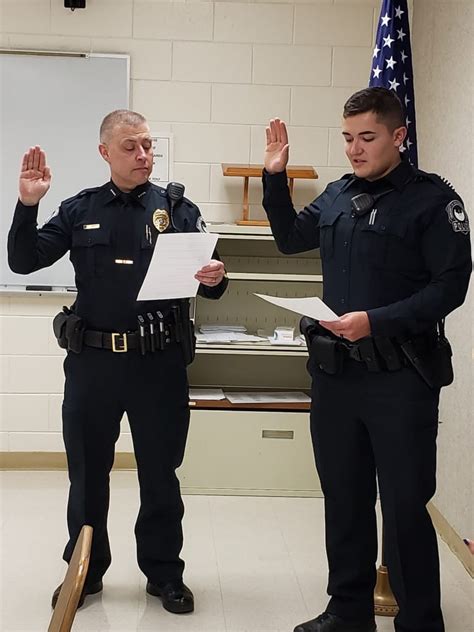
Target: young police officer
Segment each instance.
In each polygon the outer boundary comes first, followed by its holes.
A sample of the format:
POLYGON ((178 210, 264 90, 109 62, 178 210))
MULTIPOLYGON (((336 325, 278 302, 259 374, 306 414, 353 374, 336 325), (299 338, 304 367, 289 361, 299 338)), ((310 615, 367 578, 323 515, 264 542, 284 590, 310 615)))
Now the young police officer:
POLYGON ((279 250, 289 254, 320 247, 324 278, 324 300, 341 318, 312 326, 309 367, 313 379, 311 429, 315 458, 325 498, 326 541, 329 566, 329 601, 325 613, 296 627, 294 632, 371 632, 375 630, 373 594, 376 577, 375 565, 377 552, 375 510, 377 474, 385 529, 385 551, 391 584, 400 609, 394 625, 398 632, 442 632, 444 628, 440 604, 439 566, 436 537, 426 506, 435 491, 435 474, 439 387, 449 381, 449 360, 437 342, 437 323, 464 301, 471 269, 468 219, 457 193, 437 176, 417 170, 401 158, 400 152, 406 133, 403 109, 395 93, 383 88, 369 88, 352 95, 344 106, 342 133, 353 172, 328 185, 323 194, 296 215, 287 187, 288 138, 284 122, 274 119, 267 130, 263 200, 279 250))
MULTIPOLYGON (((107 115, 101 125, 99 152, 110 165, 111 180, 102 186, 85 190, 61 203, 58 213, 38 230, 36 223, 38 204, 50 187, 51 176, 43 150, 32 147, 24 156, 20 175, 19 198, 8 240, 9 264, 15 272, 26 274, 50 265, 69 251, 76 275, 77 297, 73 314, 63 323, 69 351, 64 363, 66 379, 63 409, 63 431, 69 467, 70 487, 68 510, 69 541, 63 556, 68 563, 81 527, 88 523, 94 530, 89 570, 80 606, 86 595, 102 591, 102 578, 111 562, 107 525, 109 498, 109 477, 122 416, 126 411, 133 439, 140 486, 141 505, 135 528, 139 566, 148 579, 147 592, 161 598, 165 608, 174 614, 193 611, 193 594, 182 582, 184 563, 179 557, 183 541, 181 521, 184 509, 175 470, 182 463, 189 421, 188 388, 186 366, 193 353, 188 301, 135 301, 161 232, 197 232, 204 225, 198 208, 184 197, 171 202, 165 190, 148 182, 154 160, 149 126, 142 115, 123 109, 107 115)), ((227 285, 223 263, 216 259, 197 272, 200 294, 208 298, 220 298, 227 285)), ((53 608, 57 600, 60 586, 53 595, 53 608)))

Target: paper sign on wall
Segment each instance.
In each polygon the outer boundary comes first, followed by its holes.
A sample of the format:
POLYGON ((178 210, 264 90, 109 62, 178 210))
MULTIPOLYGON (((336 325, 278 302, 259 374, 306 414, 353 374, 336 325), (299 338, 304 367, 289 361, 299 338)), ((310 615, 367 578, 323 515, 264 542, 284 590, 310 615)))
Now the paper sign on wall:
POLYGON ((163 187, 173 180, 173 135, 169 133, 152 134, 153 160, 153 169, 150 177, 150 181, 155 184, 163 187))

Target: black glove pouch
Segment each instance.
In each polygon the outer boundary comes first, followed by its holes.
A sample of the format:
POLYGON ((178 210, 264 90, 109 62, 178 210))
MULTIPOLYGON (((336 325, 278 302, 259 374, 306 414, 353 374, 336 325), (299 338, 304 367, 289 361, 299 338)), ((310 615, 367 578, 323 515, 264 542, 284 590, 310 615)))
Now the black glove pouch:
POLYGON ((66 323, 69 316, 72 312, 68 308, 64 306, 62 311, 55 316, 53 320, 53 331, 56 338, 58 342, 59 348, 67 349, 68 345, 66 334, 66 323))
POLYGON ((53 322, 53 331, 60 347, 76 353, 82 352, 85 324, 83 319, 76 315, 68 307, 63 307, 63 310, 54 317, 53 322))
POLYGON ((307 370, 312 377, 315 373, 317 368, 329 374, 334 375, 341 373, 343 368, 344 352, 340 343, 336 340, 332 339, 327 331, 313 319, 305 316, 300 320, 300 330, 305 338, 309 354, 309 359, 307 363, 307 370))

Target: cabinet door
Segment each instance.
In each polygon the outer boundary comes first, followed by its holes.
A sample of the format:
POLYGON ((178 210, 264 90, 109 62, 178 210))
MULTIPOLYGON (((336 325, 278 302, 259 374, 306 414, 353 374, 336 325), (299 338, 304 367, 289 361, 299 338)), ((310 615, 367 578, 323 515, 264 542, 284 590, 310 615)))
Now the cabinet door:
POLYGON ((309 431, 309 413, 226 411, 214 411, 196 410, 191 412, 191 424, 184 462, 178 473, 184 491, 220 493, 236 493, 272 495, 321 496, 320 485, 315 468, 309 431))

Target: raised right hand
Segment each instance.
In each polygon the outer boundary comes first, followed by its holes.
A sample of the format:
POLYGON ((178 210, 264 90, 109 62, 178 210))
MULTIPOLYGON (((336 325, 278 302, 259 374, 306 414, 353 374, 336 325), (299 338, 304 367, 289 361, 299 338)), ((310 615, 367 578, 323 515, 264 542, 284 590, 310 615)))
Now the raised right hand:
POLYGON ((20 171, 19 186, 19 199, 24 205, 31 206, 36 205, 49 189, 51 182, 51 174, 50 169, 46 164, 46 157, 45 153, 39 146, 32 147, 24 154, 20 171))
POLYGON ((269 127, 266 128, 266 139, 267 143, 265 152, 264 163, 265 168, 268 173, 272 174, 284 171, 287 165, 289 156, 289 149, 287 129, 285 123, 279 119, 275 118, 270 120, 269 127))

